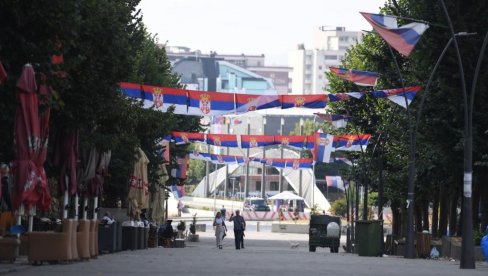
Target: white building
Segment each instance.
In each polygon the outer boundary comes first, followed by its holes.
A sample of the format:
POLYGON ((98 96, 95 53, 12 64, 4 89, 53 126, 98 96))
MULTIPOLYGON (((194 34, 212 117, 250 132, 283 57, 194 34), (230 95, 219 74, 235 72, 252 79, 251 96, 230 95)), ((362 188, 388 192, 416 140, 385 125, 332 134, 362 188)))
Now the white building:
POLYGON ((289 53, 289 64, 293 69, 291 74, 292 84, 292 94, 313 94, 322 93, 326 91, 328 87, 328 82, 324 74, 330 66, 340 66, 341 61, 349 47, 361 41, 362 37, 362 32, 350 31, 346 31, 344 27, 337 27, 333 29, 324 26, 320 26, 314 32, 314 40, 312 49, 306 49, 304 44, 299 44, 297 48, 289 53))

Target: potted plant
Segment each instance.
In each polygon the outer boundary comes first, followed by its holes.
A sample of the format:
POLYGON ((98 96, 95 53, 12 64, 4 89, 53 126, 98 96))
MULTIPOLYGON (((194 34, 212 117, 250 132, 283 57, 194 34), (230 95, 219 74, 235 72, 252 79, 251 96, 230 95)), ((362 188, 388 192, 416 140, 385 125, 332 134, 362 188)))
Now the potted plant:
POLYGON ((186 225, 185 221, 181 220, 177 226, 178 234, 178 238, 182 238, 183 237, 183 233, 186 229, 186 225))
POLYGON ((197 216, 196 212, 193 216, 193 220, 191 225, 190 223, 190 230, 189 241, 194 242, 198 242, 199 240, 199 235, 196 234, 196 214, 197 216))

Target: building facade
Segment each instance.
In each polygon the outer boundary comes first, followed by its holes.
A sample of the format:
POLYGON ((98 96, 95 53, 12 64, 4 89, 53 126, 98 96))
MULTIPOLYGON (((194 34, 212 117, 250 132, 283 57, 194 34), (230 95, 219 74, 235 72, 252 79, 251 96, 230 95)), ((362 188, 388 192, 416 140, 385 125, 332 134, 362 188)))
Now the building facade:
POLYGON ((325 72, 332 66, 340 66, 342 60, 345 55, 348 48, 362 40, 362 32, 350 31, 346 31, 345 27, 337 27, 332 29, 325 26, 321 26, 314 31, 314 40, 312 49, 306 49, 304 44, 299 44, 296 49, 289 52, 289 65, 292 67, 291 78, 292 85, 291 94, 311 94, 324 93, 328 88, 328 82, 325 76, 325 72))

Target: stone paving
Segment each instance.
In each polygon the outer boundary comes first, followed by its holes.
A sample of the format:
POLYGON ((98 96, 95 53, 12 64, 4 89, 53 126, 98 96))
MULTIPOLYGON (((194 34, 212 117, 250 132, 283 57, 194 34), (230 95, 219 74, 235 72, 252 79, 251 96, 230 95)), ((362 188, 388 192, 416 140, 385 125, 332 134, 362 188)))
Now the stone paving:
POLYGON ((149 275, 224 275, 228 274, 243 275, 393 275, 488 275, 488 263, 476 263, 477 268, 473 270, 460 270, 458 261, 440 260, 408 259, 394 256, 379 257, 360 257, 354 254, 343 253, 331 254, 327 248, 318 248, 316 253, 308 252, 308 236, 303 234, 286 234, 265 232, 247 231, 245 239, 245 249, 235 250, 233 235, 231 231, 224 240, 224 248, 220 250, 216 248, 212 230, 207 228, 207 232, 199 232, 200 242, 186 243, 186 248, 157 248, 133 251, 125 251, 112 254, 102 255, 94 260, 65 264, 34 266, 28 264, 26 259, 21 257, 14 264, 0 263, 0 274, 19 275, 149 275), (295 248, 290 245, 300 244, 295 248))

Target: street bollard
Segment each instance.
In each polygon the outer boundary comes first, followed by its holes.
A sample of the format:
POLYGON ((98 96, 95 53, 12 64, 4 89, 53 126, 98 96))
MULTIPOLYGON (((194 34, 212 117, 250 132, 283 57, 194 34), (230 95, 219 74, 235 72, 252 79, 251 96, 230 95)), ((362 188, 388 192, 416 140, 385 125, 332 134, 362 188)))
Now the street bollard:
POLYGON ((260 223, 258 220, 256 226, 256 231, 259 232, 260 232, 260 223))

